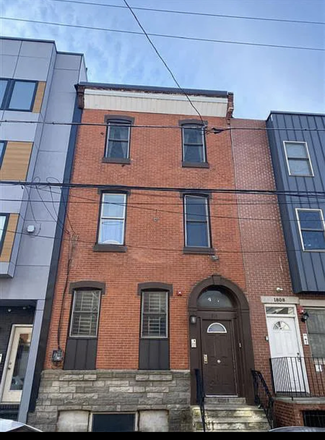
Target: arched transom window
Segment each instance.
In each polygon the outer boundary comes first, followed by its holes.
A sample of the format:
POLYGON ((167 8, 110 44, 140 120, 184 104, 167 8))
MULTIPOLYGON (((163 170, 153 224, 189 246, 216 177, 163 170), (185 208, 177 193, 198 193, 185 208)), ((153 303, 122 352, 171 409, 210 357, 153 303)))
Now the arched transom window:
POLYGON ((207 333, 214 333, 223 334, 227 333, 227 329, 220 323, 216 323, 218 322, 210 324, 207 330, 207 333))
POLYGON ((215 287, 210 287, 203 291, 198 300, 198 307, 202 309, 233 308, 233 305, 226 291, 221 288, 215 287))

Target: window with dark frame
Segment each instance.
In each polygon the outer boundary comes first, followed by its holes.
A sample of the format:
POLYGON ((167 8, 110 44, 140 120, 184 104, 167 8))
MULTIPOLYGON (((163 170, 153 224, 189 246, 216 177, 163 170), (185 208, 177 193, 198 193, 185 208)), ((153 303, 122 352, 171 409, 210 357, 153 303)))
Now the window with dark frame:
POLYGON ((70 337, 96 338, 98 333, 98 325, 99 313, 101 294, 101 290, 75 290, 74 294, 71 321, 70 332, 70 337))
POLYGON ((164 291, 142 291, 141 312, 141 338, 168 338, 168 292, 164 291))
POLYGON ((285 152, 290 176, 313 176, 313 171, 311 161, 309 154, 308 147, 306 142, 295 142, 285 141, 284 144, 285 152))
POLYGON ((203 196, 185 195, 184 198, 185 236, 185 247, 211 248, 209 215, 208 202, 208 196, 203 196))
POLYGON ((0 168, 1 168, 3 161, 3 160, 5 153, 7 142, 5 141, 0 141, 0 168))
POLYGON ((122 245, 124 244, 125 228, 126 204, 126 194, 120 193, 121 194, 103 193, 102 196, 100 221, 98 239, 98 244, 105 244, 122 245))
POLYGON ((298 219, 298 223, 300 232, 303 249, 305 251, 325 251, 325 225, 324 220, 323 213, 321 209, 296 209, 298 219))
POLYGON ((108 120, 107 129, 107 135, 106 144, 105 157, 111 159, 129 159, 130 136, 131 122, 124 120, 108 120))
POLYGON ((307 310, 309 317, 306 322, 308 331, 308 338, 309 344, 311 351, 313 357, 319 358, 323 358, 325 364, 325 309, 311 309, 307 308, 307 310))
POLYGON ((37 81, 6 79, 0 79, 0 97, 1 109, 5 110, 24 111, 32 111, 33 106, 37 89, 37 81))
POLYGON ((192 164, 199 163, 206 163, 206 155, 204 126, 197 124, 182 124, 183 146, 183 162, 192 163, 192 164))
POLYGON ((9 214, 0 214, 0 254, 1 254, 5 238, 6 232, 9 216, 9 214))

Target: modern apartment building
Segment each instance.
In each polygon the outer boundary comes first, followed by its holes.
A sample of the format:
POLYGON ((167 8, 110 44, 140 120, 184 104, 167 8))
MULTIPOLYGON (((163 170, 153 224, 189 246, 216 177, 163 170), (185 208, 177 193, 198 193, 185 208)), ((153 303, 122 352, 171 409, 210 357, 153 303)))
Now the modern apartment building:
POLYGON ((78 134, 65 228, 74 232, 75 240, 65 240, 62 246, 44 369, 35 412, 30 414, 29 422, 47 431, 189 431, 202 429, 199 405, 203 392, 207 409, 206 430, 268 430, 268 424, 254 402, 257 396, 251 371, 260 371, 271 389, 272 378, 270 362, 273 341, 278 337, 268 326, 282 321, 283 302, 289 302, 294 322, 298 325, 298 315, 291 285, 270 154, 264 121, 237 120, 232 118, 233 95, 225 91, 185 90, 186 95, 178 89, 85 83, 78 84, 79 105, 83 113, 78 134))
POLYGON ((86 79, 86 72, 83 55, 79 54, 58 52, 53 41, 0 38, 0 242, 0 417, 17 419, 25 423, 32 395, 36 393, 39 379, 39 372, 42 368, 47 334, 40 330, 49 316, 63 230, 65 212, 64 195, 59 188, 37 187, 36 182, 67 182, 70 176, 76 128, 68 124, 79 119, 80 113, 76 105, 76 95, 75 84, 86 79), (50 125, 49 122, 62 123, 67 125, 50 125), (33 182, 31 187, 23 182, 33 182))
POLYGON ((286 296, 283 306, 281 321, 283 329, 281 338, 271 343, 271 361, 275 395, 285 394, 296 398, 291 403, 282 401, 279 416, 284 424, 293 424, 314 423, 308 426, 325 426, 325 241, 325 115, 282 112, 271 112, 267 121, 268 135, 273 164, 284 236, 294 296, 289 300, 286 296), (295 324, 294 315, 296 306, 298 311, 299 325, 295 324))

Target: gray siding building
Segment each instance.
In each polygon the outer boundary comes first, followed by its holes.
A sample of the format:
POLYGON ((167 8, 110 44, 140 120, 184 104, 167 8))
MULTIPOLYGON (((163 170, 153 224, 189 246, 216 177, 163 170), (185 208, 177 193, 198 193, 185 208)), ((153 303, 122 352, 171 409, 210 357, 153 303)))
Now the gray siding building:
POLYGON ((280 193, 279 198, 280 208, 294 294, 308 293, 316 294, 325 293, 325 225, 324 221, 325 213, 325 115, 271 112, 267 122, 269 140, 277 189, 280 193))
POLYGON ((77 109, 75 84, 87 80, 83 54, 57 52, 55 42, 7 38, 0 38, 0 257, 0 417, 13 418, 25 423, 32 396, 37 392, 38 374, 43 365, 46 337, 46 323, 49 317, 61 241, 67 236, 64 231, 65 201, 67 196, 61 188, 36 187, 37 182, 69 182, 77 126, 68 123, 80 121, 80 115, 77 109), (36 182, 30 186, 18 182, 36 182), (48 122, 67 123, 67 125, 53 124, 48 122))

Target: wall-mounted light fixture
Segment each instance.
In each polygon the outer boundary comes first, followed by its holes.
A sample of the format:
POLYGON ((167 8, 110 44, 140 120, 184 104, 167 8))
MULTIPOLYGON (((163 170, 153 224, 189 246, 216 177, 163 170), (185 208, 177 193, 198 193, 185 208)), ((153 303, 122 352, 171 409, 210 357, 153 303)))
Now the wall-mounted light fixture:
POLYGON ((64 357, 63 352, 63 350, 59 348, 60 349, 54 350, 53 349, 52 356, 52 362, 62 362, 64 357))
POLYGON ((190 318, 190 323, 194 325, 195 325, 197 321, 197 317, 195 315, 191 315, 190 318))
POLYGON ((303 311, 301 315, 301 320, 302 322, 306 322, 308 320, 309 316, 308 312, 307 311, 303 311))

